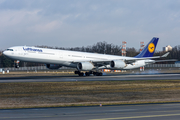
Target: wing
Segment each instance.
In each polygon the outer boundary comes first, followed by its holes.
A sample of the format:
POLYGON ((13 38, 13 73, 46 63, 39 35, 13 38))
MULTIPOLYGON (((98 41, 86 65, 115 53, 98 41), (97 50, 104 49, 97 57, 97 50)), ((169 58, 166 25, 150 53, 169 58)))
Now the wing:
POLYGON ((128 57, 125 59, 111 59, 113 60, 107 59, 101 59, 93 60, 79 61, 73 61, 73 63, 87 62, 91 62, 94 66, 98 67, 110 65, 111 61, 120 60, 124 61, 126 64, 131 64, 139 60, 143 60, 154 59, 160 58, 167 57, 167 56, 169 53, 169 52, 161 56, 149 57, 135 58, 137 57, 128 57))

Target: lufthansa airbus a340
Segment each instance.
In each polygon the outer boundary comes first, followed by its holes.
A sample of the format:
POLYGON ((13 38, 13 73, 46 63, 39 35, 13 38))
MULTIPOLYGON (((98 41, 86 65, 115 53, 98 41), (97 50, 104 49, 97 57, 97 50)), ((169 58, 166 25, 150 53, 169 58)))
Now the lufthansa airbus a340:
POLYGON ((103 73, 99 70, 103 69, 124 70, 138 68, 144 66, 148 64, 152 64, 156 62, 156 61, 152 59, 158 58, 165 57, 169 54, 167 53, 162 56, 157 56, 153 57, 157 43, 159 39, 159 38, 154 37, 146 46, 141 53, 134 57, 129 57, 113 55, 99 54, 95 53, 81 52, 74 51, 64 50, 51 49, 34 47, 24 46, 19 46, 11 47, 7 49, 3 52, 3 54, 12 59, 17 60, 29 62, 35 62, 42 63, 46 64, 47 68, 52 69, 58 69, 63 66, 69 67, 76 68, 75 74, 79 74, 77 75, 81 76, 85 75, 88 76, 91 74, 99 76, 103 75, 101 74, 103 73))

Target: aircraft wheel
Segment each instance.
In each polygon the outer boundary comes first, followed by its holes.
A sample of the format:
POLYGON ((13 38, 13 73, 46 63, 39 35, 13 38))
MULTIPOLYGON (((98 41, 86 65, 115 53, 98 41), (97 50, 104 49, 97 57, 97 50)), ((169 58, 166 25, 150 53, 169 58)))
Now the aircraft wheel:
POLYGON ((102 76, 102 73, 100 72, 93 72, 94 76, 102 76))
POLYGON ((101 72, 97 72, 97 76, 102 76, 102 73, 101 72))
POLYGON ((80 73, 77 75, 82 76, 84 75, 84 73, 80 73))
POLYGON ((97 74, 97 72, 93 72, 93 75, 96 76, 97 74))
POLYGON ((100 71, 99 76, 102 76, 102 73, 100 71))
POLYGON ((90 72, 86 72, 85 74, 86 76, 90 76, 90 72))
POLYGON ((74 71, 75 74, 80 74, 80 71, 74 71))

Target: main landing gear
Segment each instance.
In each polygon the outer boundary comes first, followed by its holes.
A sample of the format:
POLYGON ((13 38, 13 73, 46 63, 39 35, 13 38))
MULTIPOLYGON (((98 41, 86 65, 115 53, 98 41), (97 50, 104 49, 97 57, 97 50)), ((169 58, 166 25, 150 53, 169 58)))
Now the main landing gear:
POLYGON ((90 76, 92 74, 95 76, 102 76, 102 72, 95 72, 91 71, 87 72, 83 73, 85 72, 75 71, 74 73, 79 75, 80 76, 90 76))

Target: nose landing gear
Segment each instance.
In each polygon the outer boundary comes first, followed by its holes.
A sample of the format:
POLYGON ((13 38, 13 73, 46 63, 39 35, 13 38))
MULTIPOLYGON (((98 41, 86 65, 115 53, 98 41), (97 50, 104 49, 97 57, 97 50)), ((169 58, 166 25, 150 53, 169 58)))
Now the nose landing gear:
POLYGON ((20 61, 19 60, 15 60, 14 63, 15 68, 19 68, 19 63, 20 61))

